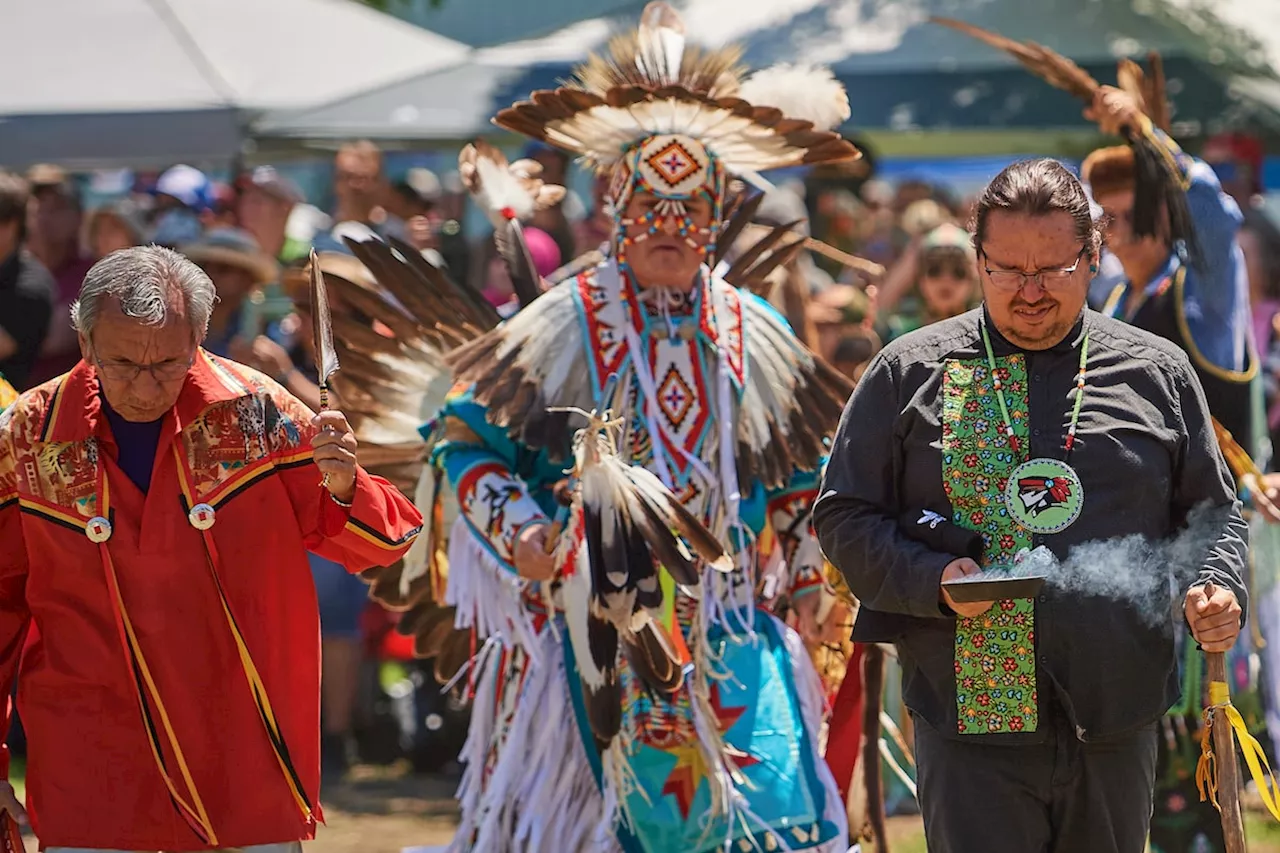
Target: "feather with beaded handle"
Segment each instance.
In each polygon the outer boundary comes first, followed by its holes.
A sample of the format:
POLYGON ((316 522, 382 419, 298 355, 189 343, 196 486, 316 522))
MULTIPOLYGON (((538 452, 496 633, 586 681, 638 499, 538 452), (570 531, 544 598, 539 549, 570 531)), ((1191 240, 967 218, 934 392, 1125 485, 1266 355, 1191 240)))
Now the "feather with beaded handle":
POLYGON ((334 346, 333 333, 328 295, 324 277, 315 250, 312 248, 310 255, 310 311, 313 322, 314 346, 321 400, 320 407, 322 411, 327 410, 329 379, 339 368, 338 356, 334 346))
MULTIPOLYGON (((340 368, 333 338, 333 330, 327 289, 314 248, 310 253, 310 309, 313 325, 313 344, 318 375, 319 397, 319 408, 322 413, 329 408, 329 378, 340 368)), ((328 489, 331 477, 326 472, 322 478, 322 485, 328 489)))

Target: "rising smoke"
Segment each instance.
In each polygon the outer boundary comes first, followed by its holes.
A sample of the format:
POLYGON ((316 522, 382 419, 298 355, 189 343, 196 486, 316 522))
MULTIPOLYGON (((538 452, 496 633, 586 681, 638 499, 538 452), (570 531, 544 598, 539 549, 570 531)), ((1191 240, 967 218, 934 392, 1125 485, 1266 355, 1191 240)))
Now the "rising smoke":
MULTIPOLYGON (((1192 585, 1229 520, 1229 508, 1204 505, 1189 514, 1186 525, 1174 537, 1154 541, 1135 535, 1114 539, 1094 541, 1072 547, 1064 560, 1059 561, 1044 545, 1024 554, 1010 568, 993 570, 1012 577, 1044 576, 1046 585, 1058 592, 1079 597, 1099 597, 1127 603, 1152 627, 1167 623, 1172 611, 1181 613, 1178 592, 1192 585)), ((992 577, 990 569, 983 577, 992 577)))

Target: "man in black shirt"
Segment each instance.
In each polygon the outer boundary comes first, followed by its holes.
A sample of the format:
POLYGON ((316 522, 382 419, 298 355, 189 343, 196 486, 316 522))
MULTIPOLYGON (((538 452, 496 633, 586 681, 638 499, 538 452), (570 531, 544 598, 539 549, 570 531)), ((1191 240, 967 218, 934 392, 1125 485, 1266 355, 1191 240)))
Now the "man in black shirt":
POLYGON ((822 546, 862 604, 853 639, 897 643, 904 670, 904 699, 916 718, 920 797, 931 851, 1142 853, 1151 812, 1156 756, 1156 722, 1178 696, 1171 587, 1196 639, 1210 652, 1229 649, 1240 629, 1247 532, 1226 466, 1217 447, 1202 388, 1184 352, 1166 341, 1083 308, 1100 241, 1081 185, 1061 164, 1043 159, 1013 165, 994 180, 977 203, 974 228, 985 306, 890 343, 867 369, 843 416, 813 518, 822 546), (1059 561, 1035 599, 958 603, 941 583, 1003 566, 1042 545, 1059 561), (1078 545, 1108 542, 1082 559, 1078 545))
POLYGON ((0 172, 0 371, 19 391, 26 388, 29 374, 48 331, 54 304, 54 283, 51 275, 24 247, 29 190, 26 180, 7 172, 0 172))

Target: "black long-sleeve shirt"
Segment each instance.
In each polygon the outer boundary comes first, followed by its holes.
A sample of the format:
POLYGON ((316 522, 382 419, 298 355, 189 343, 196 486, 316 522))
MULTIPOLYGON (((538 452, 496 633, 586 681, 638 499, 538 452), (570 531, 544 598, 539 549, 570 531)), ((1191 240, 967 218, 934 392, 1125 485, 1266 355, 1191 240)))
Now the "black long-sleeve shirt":
MULTIPOLYGON (((1176 576, 1182 596, 1191 585, 1211 581, 1229 588, 1246 604, 1242 579, 1248 536, 1228 469, 1218 448, 1202 390, 1185 354, 1171 343, 1088 310, 1065 340, 1047 351, 1025 351, 1030 457, 1062 457, 1062 443, 1069 423, 1084 331, 1089 332, 1086 390, 1070 463, 1079 475, 1085 496, 1079 519, 1060 533, 1032 537, 1063 560, 1074 545, 1137 535, 1151 542, 1170 540, 1186 524, 1193 510, 1204 508, 1197 526, 1210 528, 1202 552, 1191 557, 1189 571, 1150 578, 1151 584, 1166 584, 1176 576)), ((904 532, 899 519, 928 510, 951 520, 951 506, 943 487, 942 419, 945 366, 953 360, 986 362, 980 331, 982 308, 892 341, 871 364, 844 411, 813 517, 822 548, 866 609, 907 616, 896 638, 904 670, 904 698, 909 707, 940 732, 956 732, 955 620, 939 602, 940 575, 957 554, 936 551, 904 532)), ((1139 612, 1132 601, 1046 584, 1035 604, 1037 675, 1043 704, 1050 686, 1084 740, 1124 733, 1159 718, 1179 695, 1173 625, 1182 598, 1170 599, 1168 616, 1139 612)), ((986 320, 996 357, 1019 352, 986 320)), ((1036 737, 1024 733, 984 736, 999 741, 1036 737)))

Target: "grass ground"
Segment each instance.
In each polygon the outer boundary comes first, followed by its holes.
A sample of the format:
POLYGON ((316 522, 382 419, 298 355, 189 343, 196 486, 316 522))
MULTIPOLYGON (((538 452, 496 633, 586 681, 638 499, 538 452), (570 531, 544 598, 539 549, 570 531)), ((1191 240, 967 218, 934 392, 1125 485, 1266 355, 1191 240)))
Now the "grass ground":
MULTIPOLYGON (((406 847, 444 845, 452 839, 456 818, 456 805, 453 799, 456 777, 412 777, 396 770, 358 768, 349 782, 326 791, 323 802, 327 824, 321 827, 316 840, 306 845, 307 853, 398 853, 406 847)), ((898 817, 889 819, 888 830, 892 853, 927 853, 919 817, 898 817)), ((1264 814, 1251 813, 1246 820, 1249 853, 1280 853, 1280 826, 1264 814)), ((23 764, 16 759, 10 774, 21 799, 23 787, 23 764)), ((37 845, 34 837, 27 837, 27 853, 36 853, 37 845)), ((863 847, 870 853, 873 847, 863 847)))

